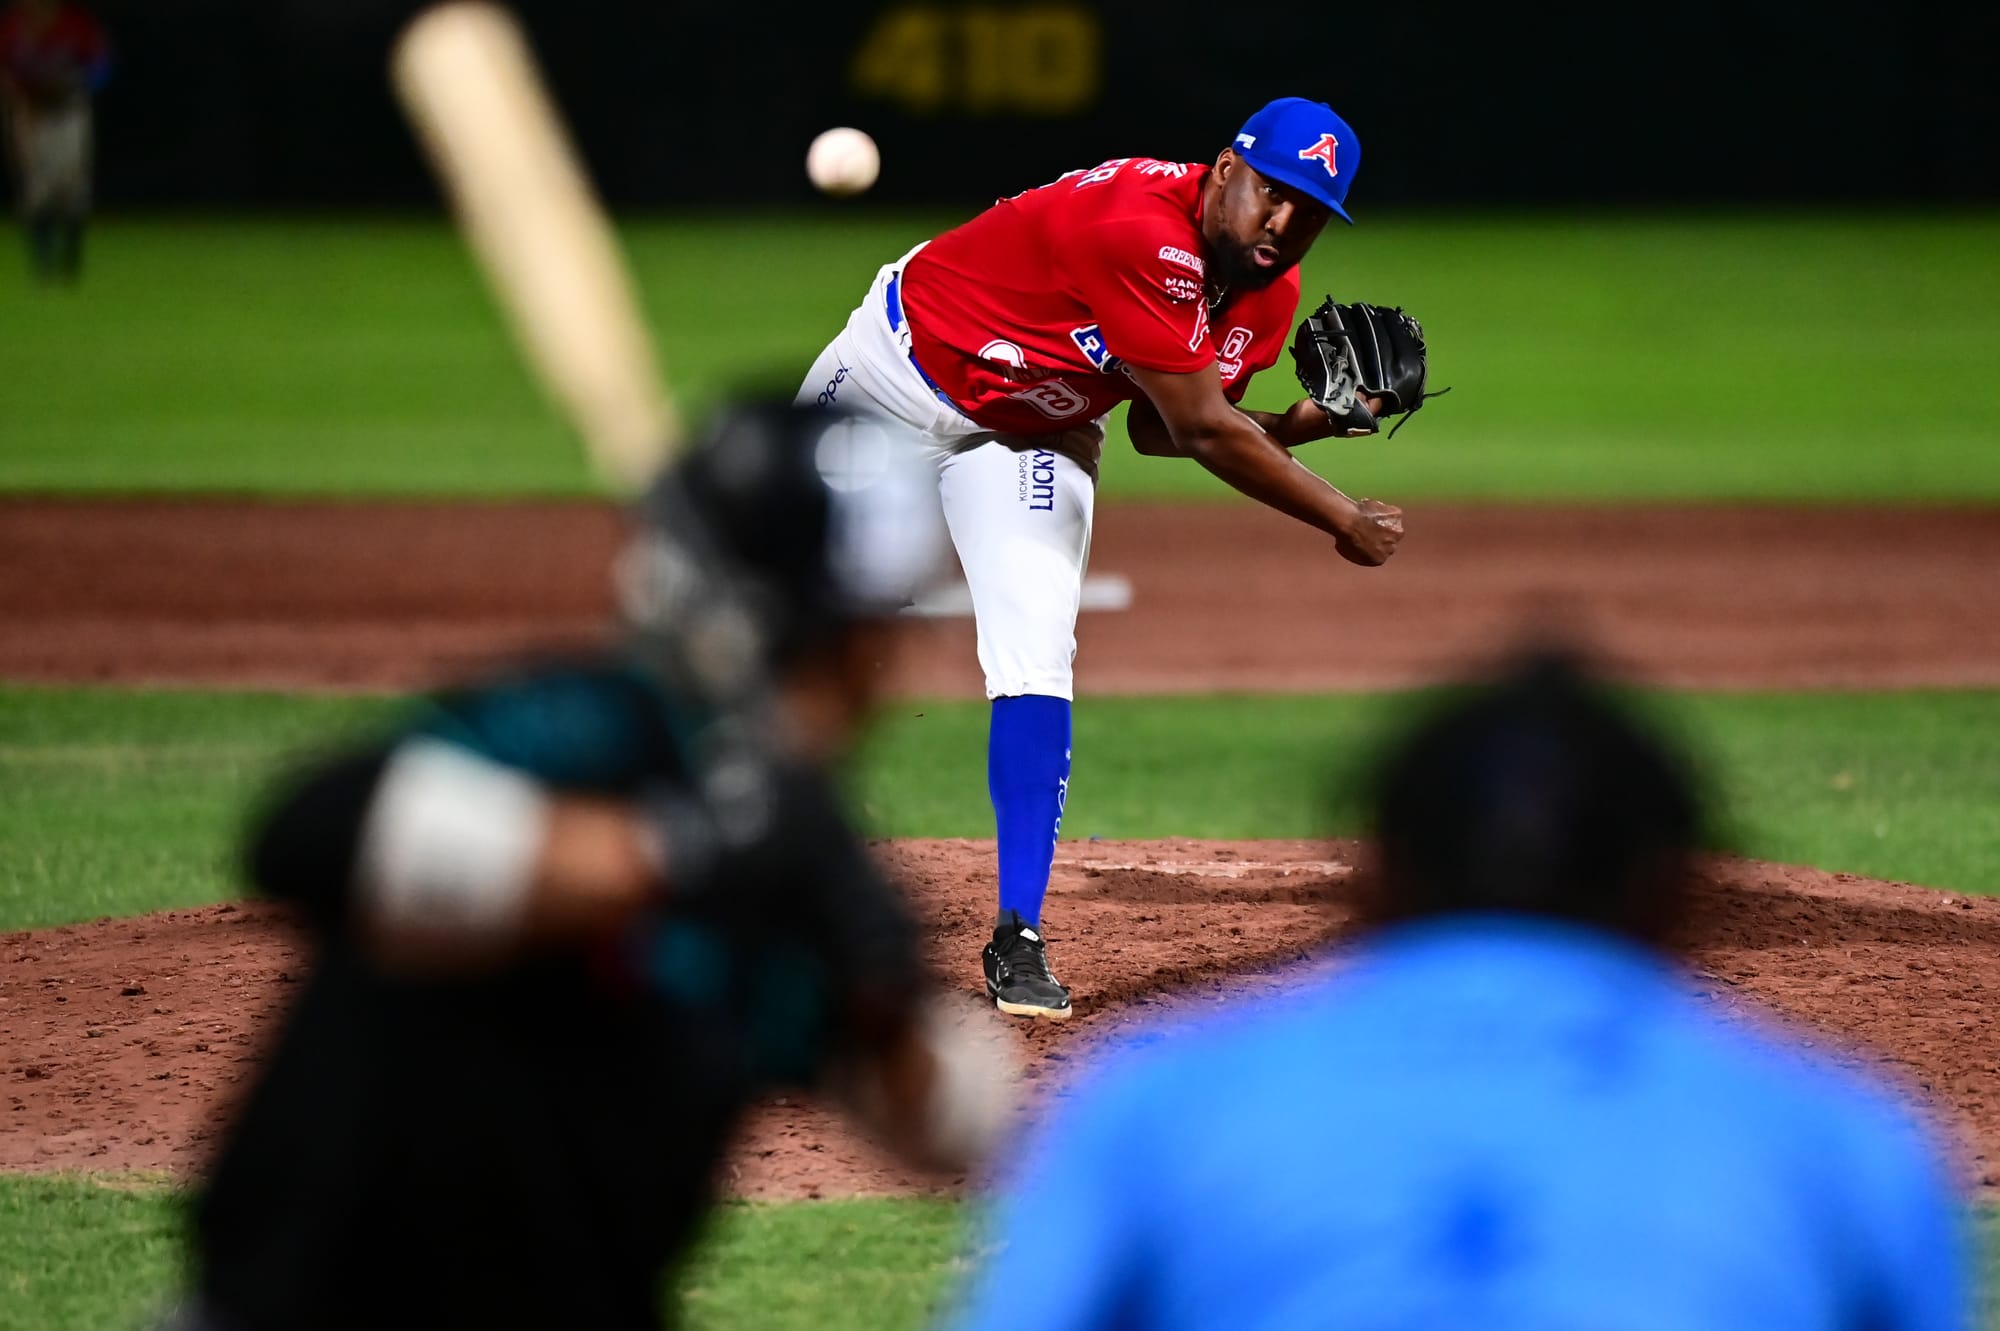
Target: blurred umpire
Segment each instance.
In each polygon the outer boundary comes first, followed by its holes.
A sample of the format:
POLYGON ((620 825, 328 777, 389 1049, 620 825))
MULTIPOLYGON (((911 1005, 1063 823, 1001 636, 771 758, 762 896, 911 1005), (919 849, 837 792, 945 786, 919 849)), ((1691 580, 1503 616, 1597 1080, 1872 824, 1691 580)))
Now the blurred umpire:
POLYGON ((1564 658, 1539 655, 1441 710, 1390 754, 1374 794, 1380 868, 1350 963, 1295 997, 1257 1002, 1123 1054, 1076 1093, 1030 1147, 998 1211, 998 1249, 962 1325, 983 1330, 1354 1328, 1358 1331, 1956 1331, 1969 1319, 1965 1231, 1935 1145, 1908 1110, 1878 1088, 1769 1034, 1717 1019, 1672 959, 1687 920, 1686 858, 1697 837, 1697 803, 1677 761, 1564 658))
POLYGON ((1001 1112, 971 1036, 941 1016, 905 905, 850 830, 822 769, 854 736, 876 687, 891 614, 932 574, 943 545, 934 489, 878 427, 784 405, 730 410, 644 498, 642 528, 619 566, 632 634, 605 659, 528 669, 432 700, 403 732, 312 767, 283 789, 254 823, 247 864, 259 890, 300 906, 317 948, 310 979, 221 1150, 196 1206, 196 1292, 178 1324, 224 1331, 381 1327, 653 1327, 660 1324, 664 1277, 699 1229, 719 1160, 746 1105, 773 1086, 822 1085, 916 1163, 956 1169, 978 1156, 1001 1112))

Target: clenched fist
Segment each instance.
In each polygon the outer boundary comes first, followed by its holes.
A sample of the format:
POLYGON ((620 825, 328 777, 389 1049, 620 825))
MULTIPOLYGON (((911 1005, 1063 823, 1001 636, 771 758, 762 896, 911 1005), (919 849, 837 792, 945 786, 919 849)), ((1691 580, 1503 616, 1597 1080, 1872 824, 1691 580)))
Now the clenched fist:
POLYGON ((1364 566, 1379 566, 1388 560, 1404 535, 1402 511, 1399 507, 1373 499, 1357 501, 1351 523, 1336 539, 1338 551, 1347 561, 1364 566))

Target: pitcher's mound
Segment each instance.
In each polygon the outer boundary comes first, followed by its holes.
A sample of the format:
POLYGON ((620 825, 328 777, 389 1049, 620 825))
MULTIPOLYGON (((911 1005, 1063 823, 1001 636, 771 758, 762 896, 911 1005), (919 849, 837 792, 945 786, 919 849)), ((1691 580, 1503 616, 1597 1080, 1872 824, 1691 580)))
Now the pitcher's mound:
MULTIPOLYGON (((266 906, 223 906, 5 936, 0 948, 0 1169, 194 1170, 215 1138, 215 1116, 254 1067, 269 1020, 296 990, 306 961, 280 917, 266 906)), ((1707 865, 1699 895, 1705 936, 1695 958, 1700 982, 1724 1012, 1790 1018, 1815 1043, 1840 1058, 1876 1067, 1931 1104, 1957 1140, 1962 1171, 1972 1186, 2000 1186, 2000 902, 1732 858, 1707 865)), ((1032 1095, 1055 1093, 1098 1043, 1188 1004, 1197 1011, 1238 993, 1281 990, 1338 965, 1352 843, 1155 841, 1062 844, 1046 919, 1059 974, 1075 989, 1077 1016, 1067 1023, 1005 1023, 1023 1054, 1032 1095)), ((952 1188, 957 1183, 905 1173, 810 1103, 779 1101, 758 1111, 728 1168, 727 1189, 751 1197, 802 1197, 952 1188)), ((969 1004, 983 997, 976 956, 991 926, 991 842, 910 840, 882 848, 914 879, 940 970, 961 979, 969 1004)))

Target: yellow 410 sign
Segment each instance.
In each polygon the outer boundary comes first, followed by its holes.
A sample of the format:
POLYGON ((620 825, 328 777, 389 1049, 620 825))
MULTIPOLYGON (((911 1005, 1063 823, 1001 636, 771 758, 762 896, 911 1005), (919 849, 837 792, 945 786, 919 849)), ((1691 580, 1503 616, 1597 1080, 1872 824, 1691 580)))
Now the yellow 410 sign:
POLYGON ((850 89, 859 96, 893 102, 916 116, 942 113, 1057 117, 1084 111, 1096 102, 1101 84, 1102 36, 1096 14, 1073 5, 1044 4, 1006 7, 918 5, 893 6, 878 17, 854 52, 849 68, 850 89))

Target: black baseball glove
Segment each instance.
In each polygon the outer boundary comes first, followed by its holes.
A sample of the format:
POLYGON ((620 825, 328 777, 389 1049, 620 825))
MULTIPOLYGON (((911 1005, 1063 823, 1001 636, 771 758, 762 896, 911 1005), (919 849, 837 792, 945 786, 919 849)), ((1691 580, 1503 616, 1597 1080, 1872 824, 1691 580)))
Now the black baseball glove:
POLYGON ((1296 372, 1307 395, 1323 409, 1338 433, 1354 437, 1377 432, 1378 420, 1360 398, 1368 395, 1384 399, 1384 415, 1410 415, 1420 408, 1426 399, 1449 391, 1426 392, 1427 350, 1421 325, 1399 307, 1385 307, 1364 303, 1337 304, 1330 296, 1300 324, 1292 348, 1296 372))

